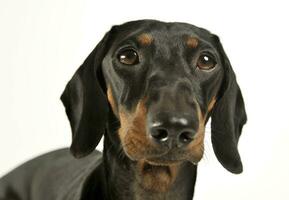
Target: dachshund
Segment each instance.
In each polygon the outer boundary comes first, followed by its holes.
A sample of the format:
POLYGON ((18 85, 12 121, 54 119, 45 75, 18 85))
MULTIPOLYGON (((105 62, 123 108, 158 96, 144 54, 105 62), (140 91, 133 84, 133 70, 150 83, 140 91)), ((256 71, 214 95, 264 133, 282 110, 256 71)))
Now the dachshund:
POLYGON ((203 157, 205 128, 207 121, 211 117, 211 139, 215 155, 224 168, 233 173, 241 173, 243 169, 237 146, 242 129, 247 120, 243 98, 231 65, 217 36, 204 29, 185 23, 169 23, 153 20, 139 20, 125 23, 111 28, 93 50, 68 83, 61 97, 72 129, 72 143, 69 149, 63 149, 48 153, 25 163, 0 179, 0 200, 149 200, 188 200, 193 198, 198 163, 203 157), (104 147, 102 153, 95 149, 104 134, 104 147))

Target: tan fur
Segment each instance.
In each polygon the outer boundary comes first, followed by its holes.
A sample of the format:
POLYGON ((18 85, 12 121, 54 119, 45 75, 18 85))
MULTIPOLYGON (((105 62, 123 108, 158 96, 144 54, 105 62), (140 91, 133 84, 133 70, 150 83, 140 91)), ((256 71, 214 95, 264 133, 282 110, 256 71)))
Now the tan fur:
MULTIPOLYGON (((124 107, 120 107, 119 111, 119 115, 121 126, 118 132, 123 148, 127 156, 131 159, 137 161, 137 167, 141 186, 145 189, 154 192, 164 192, 170 189, 174 182, 177 176, 179 167, 181 162, 172 164, 166 163, 154 163, 145 159, 149 152, 153 150, 157 151, 158 148, 151 142, 147 135, 146 129, 147 111, 145 104, 145 98, 140 100, 136 107, 134 112, 128 112, 124 107), (149 164, 153 166, 163 166, 161 167, 152 167, 152 170, 146 171, 144 168, 145 164, 149 164)), ((202 158, 204 149, 204 143, 205 121, 207 114, 212 110, 216 100, 214 96, 210 102, 206 113, 202 113, 199 105, 196 101, 199 126, 195 139, 188 145, 186 155, 184 155, 184 159, 190 160, 194 162, 198 162, 202 158)), ((111 105, 114 105, 114 101, 109 100, 111 105)), ((112 96, 109 88, 108 94, 112 96)), ((109 99, 113 99, 110 96, 109 99)))
POLYGON ((193 141, 189 144, 187 148, 190 153, 190 154, 194 156, 195 157, 191 158, 194 162, 198 162, 202 157, 204 148, 203 149, 204 144, 204 140, 205 124, 205 119, 201 111, 199 104, 198 104, 196 100, 195 102, 197 106, 197 113, 199 122, 199 126, 197 132, 193 141))
POLYGON ((108 85, 107 94, 108 101, 115 115, 117 115, 117 107, 115 102, 114 99, 110 85, 109 87, 108 85))
POLYGON ((194 37, 190 36, 189 38, 188 36, 186 43, 188 47, 192 48, 196 48, 198 45, 198 39, 194 37))
POLYGON ((155 164, 144 160, 145 155, 152 149, 157 149, 148 137, 146 131, 146 119, 147 111, 144 105, 146 99, 142 99, 137 105, 134 113, 128 113, 122 106, 119 113, 120 118, 121 126, 118 133, 122 143, 124 150, 129 157, 133 160, 137 160, 138 173, 140 177, 141 186, 147 190, 150 190, 156 192, 164 192, 168 190, 173 183, 177 175, 178 164, 165 165, 169 170, 169 174, 166 170, 148 171, 144 171, 144 164, 147 163, 157 166, 155 164))
POLYGON ((188 146, 188 148, 192 155, 194 155, 194 159, 193 157, 194 162, 197 162, 202 158, 204 149, 204 141, 205 133, 204 135, 205 129, 205 121, 209 112, 212 110, 216 102, 216 97, 214 96, 208 105, 206 113, 203 114, 201 111, 199 104, 195 101, 195 102, 197 106, 197 111, 199 123, 199 127, 194 140, 188 146))
POLYGON ((151 164, 150 162, 144 160, 140 160, 137 165, 138 171, 140 174, 142 178, 141 185, 144 189, 149 190, 153 192, 164 192, 168 191, 174 182, 177 176, 179 168, 179 164, 175 164, 163 166, 160 166, 161 169, 156 170, 152 169, 154 170, 148 172, 144 170, 144 167, 146 163, 150 163, 151 164))
POLYGON ((146 133, 146 117, 147 111, 144 105, 144 100, 141 100, 137 105, 134 113, 130 113, 126 111, 123 107, 120 107, 120 111, 119 114, 121 126, 118 132, 120 138, 125 152, 132 160, 137 160, 141 158, 146 154, 147 150, 148 149, 152 147, 152 145, 149 140, 146 133))
POLYGON ((208 106, 208 113, 212 110, 216 102, 216 97, 214 96, 211 100, 208 106))
POLYGON ((144 34, 139 35, 137 38, 138 41, 141 45, 146 46, 150 45, 152 43, 153 39, 151 35, 147 33, 142 33, 144 34))

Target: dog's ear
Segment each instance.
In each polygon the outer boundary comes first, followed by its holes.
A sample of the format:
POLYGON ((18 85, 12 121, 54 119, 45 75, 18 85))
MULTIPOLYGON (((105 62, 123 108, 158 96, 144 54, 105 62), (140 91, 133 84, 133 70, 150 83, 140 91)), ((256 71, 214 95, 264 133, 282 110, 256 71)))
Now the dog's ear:
POLYGON ((102 61, 110 45, 111 41, 112 30, 110 30, 98 44, 79 68, 68 83, 61 97, 61 99, 65 107, 68 118, 69 119, 72 131, 72 143, 70 149, 73 155, 78 158, 85 156, 92 152, 99 142, 104 133, 107 119, 108 107, 107 98, 105 94, 106 88, 104 79, 101 68, 102 61))
POLYGON ((233 70, 229 60, 217 36, 214 36, 215 41, 217 49, 221 56, 222 64, 224 67, 224 79, 220 90, 218 99, 212 111, 211 120, 211 138, 214 151, 217 158, 224 168, 233 173, 237 174, 242 172, 243 168, 240 156, 237 148, 239 137, 240 137, 243 125, 246 123, 247 119, 244 102, 241 91, 239 87, 233 70))

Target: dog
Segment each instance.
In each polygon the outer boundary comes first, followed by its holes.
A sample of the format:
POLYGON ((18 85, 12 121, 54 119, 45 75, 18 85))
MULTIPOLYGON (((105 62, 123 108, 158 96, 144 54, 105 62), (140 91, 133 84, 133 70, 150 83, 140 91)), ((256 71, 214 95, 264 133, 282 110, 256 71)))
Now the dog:
POLYGON ((168 23, 152 20, 139 20, 112 27, 89 55, 68 83, 61 97, 72 129, 72 143, 70 149, 63 149, 48 153, 30 161, 15 169, 0 180, 0 200, 7 200, 122 200, 177 200, 188 200, 193 198, 198 163, 201 159, 204 151, 204 135, 206 122, 211 118, 211 138, 215 155, 224 168, 233 173, 241 173, 243 169, 237 146, 242 129, 247 120, 243 98, 230 63, 217 36, 204 29, 185 23, 168 23), (104 134, 104 148, 102 153, 94 150, 104 134))

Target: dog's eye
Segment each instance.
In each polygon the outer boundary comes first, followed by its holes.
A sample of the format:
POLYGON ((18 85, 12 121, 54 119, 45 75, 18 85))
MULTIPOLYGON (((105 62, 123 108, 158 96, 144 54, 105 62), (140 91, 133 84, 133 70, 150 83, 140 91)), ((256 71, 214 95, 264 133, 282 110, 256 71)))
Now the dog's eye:
POLYGON ((122 50, 118 55, 118 58, 119 62, 123 63, 121 64, 130 65, 134 65, 139 63, 139 57, 136 51, 132 49, 124 49, 126 50, 122 50))
POLYGON ((202 70, 209 70, 214 68, 216 64, 216 62, 211 56, 206 54, 202 54, 198 59, 197 63, 197 67, 202 70))

